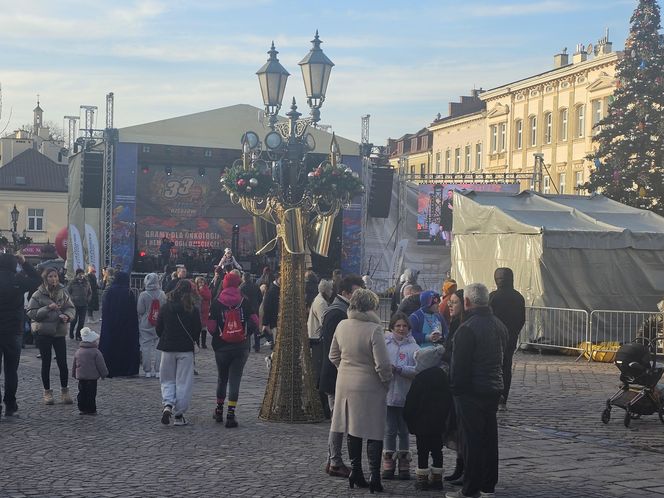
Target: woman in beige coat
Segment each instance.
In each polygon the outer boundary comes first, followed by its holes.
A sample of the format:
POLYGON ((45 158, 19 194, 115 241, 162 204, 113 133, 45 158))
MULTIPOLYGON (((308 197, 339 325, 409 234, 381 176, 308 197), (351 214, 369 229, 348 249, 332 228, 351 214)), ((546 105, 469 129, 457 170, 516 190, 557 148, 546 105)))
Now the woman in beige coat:
POLYGON ((348 312, 348 319, 340 322, 336 329, 328 358, 338 368, 335 405, 333 412, 331 431, 349 434, 347 443, 352 469, 349 479, 349 487, 369 487, 371 492, 383 490, 380 480, 380 469, 386 413, 386 395, 392 375, 392 369, 385 343, 383 328, 379 316, 375 313, 379 305, 379 297, 371 291, 364 289, 357 289, 351 297, 348 312), (370 484, 365 481, 361 465, 362 439, 367 439, 367 453, 371 474, 370 484))

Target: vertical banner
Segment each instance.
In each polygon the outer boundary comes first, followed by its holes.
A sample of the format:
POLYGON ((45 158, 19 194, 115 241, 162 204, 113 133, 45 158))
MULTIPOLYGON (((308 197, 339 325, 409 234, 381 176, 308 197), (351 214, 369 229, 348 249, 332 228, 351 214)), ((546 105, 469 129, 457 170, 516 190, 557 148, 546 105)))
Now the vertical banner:
POLYGON ((405 252, 408 245, 408 239, 401 239, 397 245, 394 251, 390 267, 390 278, 388 283, 388 287, 392 285, 397 279, 401 274, 405 252))
POLYGON ((92 226, 86 223, 85 226, 85 235, 88 252, 88 259, 89 265, 94 266, 95 270, 99 273, 100 267, 99 254, 99 247, 98 238, 96 233, 92 226))
POLYGON ((83 246, 79 230, 75 225, 71 224, 69 226, 69 237, 71 245, 73 264, 72 268, 75 272, 78 269, 84 269, 85 267, 83 251, 83 246))
POLYGON ((138 144, 118 143, 116 149, 114 169, 114 186, 112 228, 112 265, 126 272, 130 272, 132 268, 135 244, 136 204, 136 181, 138 154, 138 144))
MULTIPOLYGON (((343 210, 342 242, 341 269, 344 275, 352 273, 359 274, 361 271, 362 245, 362 203, 360 197, 356 197, 349 208, 343 210)), ((362 173, 362 164, 360 156, 344 156, 343 162, 361 177, 362 173)))

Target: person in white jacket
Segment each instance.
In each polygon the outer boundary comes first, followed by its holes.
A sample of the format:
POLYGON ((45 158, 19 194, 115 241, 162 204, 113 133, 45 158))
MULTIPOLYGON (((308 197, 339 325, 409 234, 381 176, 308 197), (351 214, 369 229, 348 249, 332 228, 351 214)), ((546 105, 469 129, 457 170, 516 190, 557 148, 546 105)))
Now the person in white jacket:
POLYGON ((310 339, 320 339, 320 328, 322 324, 322 318, 325 311, 328 307, 333 294, 333 285, 332 281, 321 279, 318 285, 318 294, 314 299, 310 309, 307 325, 308 331, 308 335, 310 339))
POLYGON ((156 347, 159 339, 156 333, 156 327, 159 310, 167 301, 166 295, 160 286, 158 274, 154 273, 148 273, 144 279, 144 285, 145 289, 139 296, 137 303, 137 312, 139 320, 139 339, 142 356, 142 363, 145 377, 159 377, 160 364, 161 360, 161 352, 156 347))
POLYGON ((410 480, 410 472, 409 431, 403 416, 403 408, 412 380, 416 374, 415 352, 420 348, 410 332, 410 323, 408 318, 404 313, 397 311, 391 318, 389 326, 390 332, 386 333, 385 337, 388 354, 394 375, 389 385, 387 396, 387 405, 386 426, 384 440, 383 467, 382 478, 387 479, 393 479, 397 470, 397 475, 400 480, 410 480), (395 468, 395 459, 398 463, 398 469, 395 468))

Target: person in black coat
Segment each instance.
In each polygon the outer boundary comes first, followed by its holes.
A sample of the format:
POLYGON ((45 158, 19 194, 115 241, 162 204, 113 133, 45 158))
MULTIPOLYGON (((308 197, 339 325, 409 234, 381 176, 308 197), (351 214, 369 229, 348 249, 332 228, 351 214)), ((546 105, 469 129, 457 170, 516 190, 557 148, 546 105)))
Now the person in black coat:
POLYGON ((503 367, 503 377, 504 387, 498 409, 505 409, 511 385, 513 356, 515 352, 520 333, 525 323, 525 301, 523 296, 514 289, 514 280, 513 271, 509 268, 497 268, 493 276, 498 288, 490 294, 489 304, 495 316, 501 320, 508 330, 508 340, 504 356, 503 367))
POLYGON ((493 315, 489 306, 489 291, 483 284, 474 283, 468 285, 464 290, 465 319, 454 334, 450 375, 451 387, 454 399, 464 461, 463 496, 475 496, 481 493, 493 493, 498 479, 498 434, 496 414, 500 396, 503 390, 503 355, 507 340, 507 329, 501 321, 493 315))
MULTIPOLYGON (((24 323, 24 294, 33 292, 41 283, 41 278, 32 265, 26 262, 23 255, 0 254, 0 362, 4 367, 4 393, 5 415, 10 417, 19 409, 15 398, 18 385, 18 368, 22 345, 22 339, 24 323), (22 272, 16 274, 17 264, 21 266, 22 272)), ((0 404, 0 415, 3 409, 0 404)))
POLYGON ((268 289, 264 297, 263 305, 262 334, 274 347, 274 341, 277 331, 277 326, 279 309, 280 278, 278 274, 271 285, 268 289))
POLYGON ((421 307, 420 299, 420 295, 423 290, 419 284, 411 284, 409 289, 410 294, 402 300, 398 307, 398 311, 402 312, 408 316, 409 316, 416 311, 421 307))
POLYGON ((412 383, 406 398, 403 414, 410 433, 416 435, 416 440, 418 459, 416 489, 421 490, 431 489, 442 490, 443 444, 443 435, 446 431, 446 422, 452 407, 452 399, 448 377, 443 367, 443 358, 444 348, 439 345, 421 349, 415 352, 416 368, 417 374, 412 383), (429 455, 431 455, 433 466, 429 469, 429 455), (428 480, 431 472, 431 481, 428 480))
MULTIPOLYGON (((240 292, 246 297, 252 313, 258 316, 260 306, 263 300, 263 295, 258 285, 254 283, 251 274, 248 272, 244 272, 242 276, 242 283, 239 288, 240 292)), ((259 352, 260 350, 260 332, 257 326, 255 327, 255 331, 252 335, 254 336, 254 351, 259 352)))
MULTIPOLYGON (((332 303, 323 314, 320 337, 322 361, 318 385, 319 391, 327 395, 330 412, 334 411, 335 392, 337 373, 337 369, 328 358, 332 342, 337 326, 342 320, 347 319, 347 311, 350 299, 354 291, 359 288, 364 288, 364 281, 357 275, 349 275, 340 281, 338 287, 338 293, 332 303)), ((328 442, 328 462, 326 466, 326 472, 332 477, 348 477, 350 471, 344 464, 341 456, 343 437, 343 433, 330 431, 328 442)))
POLYGON ((318 288, 319 278, 313 270, 310 269, 305 272, 305 304, 307 312, 308 312, 315 298, 318 294, 318 288))

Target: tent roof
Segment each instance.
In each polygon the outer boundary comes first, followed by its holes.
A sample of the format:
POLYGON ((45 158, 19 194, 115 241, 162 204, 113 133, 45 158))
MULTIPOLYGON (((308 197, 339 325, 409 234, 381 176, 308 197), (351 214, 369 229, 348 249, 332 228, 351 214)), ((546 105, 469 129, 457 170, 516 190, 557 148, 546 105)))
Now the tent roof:
POLYGON ((454 234, 485 233, 502 234, 507 233, 544 234, 547 247, 580 247, 611 248, 615 247, 664 248, 664 218, 651 212, 630 207, 601 196, 543 195, 528 191, 517 194, 486 192, 464 191, 455 197, 454 234))
MULTIPOLYGON (((230 106, 119 129, 120 142, 132 143, 219 148, 235 150, 241 149, 240 139, 245 131, 254 131, 262 138, 270 131, 263 121, 264 111, 256 107, 244 103, 230 106)), ((315 153, 328 153, 332 134, 321 130, 309 127, 309 132, 313 135, 316 142, 315 153)), ((359 143, 337 136, 342 155, 359 155, 359 143)), ((278 121, 286 121, 281 116, 278 121)))

